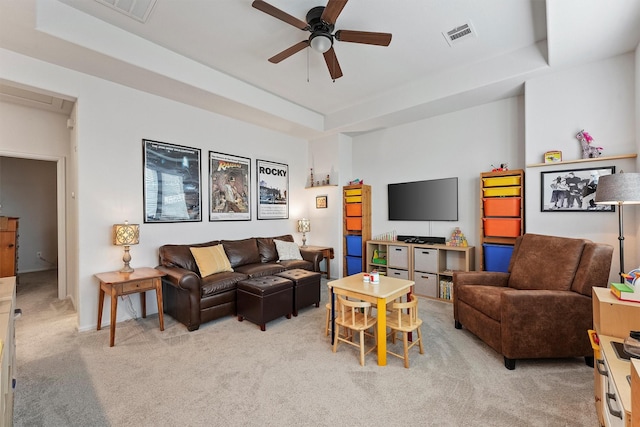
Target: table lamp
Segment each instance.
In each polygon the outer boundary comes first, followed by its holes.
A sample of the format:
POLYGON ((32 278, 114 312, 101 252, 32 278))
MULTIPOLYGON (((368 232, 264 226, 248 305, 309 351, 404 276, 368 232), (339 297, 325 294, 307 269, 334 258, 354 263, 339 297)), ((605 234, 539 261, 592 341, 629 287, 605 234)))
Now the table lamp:
POLYGON ((123 257, 124 267, 119 271, 123 273, 131 273, 135 271, 130 266, 131 257, 129 251, 131 245, 135 245, 139 243, 139 224, 129 224, 127 220, 122 224, 117 224, 113 225, 113 245, 124 246, 124 253, 123 257))
POLYGON ((310 220, 305 218, 303 218, 298 220, 297 231, 302 233, 302 240, 303 244, 302 247, 306 247, 306 233, 310 231, 310 220))
POLYGON ((628 204, 640 204, 640 173, 623 173, 622 171, 618 174, 604 175, 599 178, 596 190, 595 199, 595 204, 618 205, 619 237, 620 276, 623 284, 624 280, 622 276, 625 272, 624 265, 624 243, 623 220, 623 205, 628 204))

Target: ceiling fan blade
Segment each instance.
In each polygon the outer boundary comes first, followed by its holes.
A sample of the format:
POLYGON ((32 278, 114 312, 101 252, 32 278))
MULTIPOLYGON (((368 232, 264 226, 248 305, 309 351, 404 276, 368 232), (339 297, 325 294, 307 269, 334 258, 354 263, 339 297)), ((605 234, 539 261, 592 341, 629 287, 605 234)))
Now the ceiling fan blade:
POLYGON ((288 48, 272 57, 267 60, 273 63, 278 63, 292 55, 296 53, 309 46, 309 40, 304 40, 288 48))
POLYGON ((344 8, 348 0, 329 0, 322 14, 321 19, 323 21, 330 24, 335 24, 336 21, 343 8, 344 8))
POLYGON ((347 42, 367 44, 384 46, 388 46, 391 42, 392 34, 388 33, 358 31, 344 30, 340 30, 335 33, 335 37, 338 41, 347 42))
POLYGON ((336 56, 335 51, 333 47, 328 50, 323 55, 331 76, 333 80, 337 79, 343 76, 341 69, 336 56))
POLYGON ((252 4, 253 7, 276 18, 281 20, 293 26, 302 30, 310 30, 309 24, 305 22, 261 0, 254 0, 252 4))

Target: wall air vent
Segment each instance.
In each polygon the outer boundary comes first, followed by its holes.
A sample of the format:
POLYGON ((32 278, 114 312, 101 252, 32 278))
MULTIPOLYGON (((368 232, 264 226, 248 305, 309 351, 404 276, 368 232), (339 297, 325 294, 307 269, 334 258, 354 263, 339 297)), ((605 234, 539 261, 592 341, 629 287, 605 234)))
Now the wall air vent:
POLYGON ((145 23, 147 20, 157 0, 94 0, 97 2, 110 8, 118 11, 140 22, 145 23))
POLYGON ((473 26, 470 21, 469 21, 464 24, 456 27, 448 31, 442 32, 448 44, 452 47, 456 44, 461 42, 470 38, 476 38, 477 34, 473 26))

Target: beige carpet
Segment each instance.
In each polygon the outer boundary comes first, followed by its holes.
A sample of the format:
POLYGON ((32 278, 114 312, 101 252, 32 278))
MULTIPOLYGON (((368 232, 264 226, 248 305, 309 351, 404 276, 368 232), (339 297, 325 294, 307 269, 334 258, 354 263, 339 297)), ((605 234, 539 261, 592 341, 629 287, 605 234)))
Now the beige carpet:
POLYGON ((67 301, 56 300, 55 273, 32 273, 21 275, 17 301, 24 314, 17 322, 17 382, 14 419, 16 426, 318 426, 342 425, 359 426, 598 426, 593 401, 593 372, 582 359, 519 361, 514 371, 504 369, 502 357, 464 330, 454 330, 451 304, 421 298, 420 311, 426 353, 421 355, 413 348, 410 369, 404 369, 402 360, 389 356, 387 367, 377 367, 375 354, 368 355, 365 368, 359 365, 356 349, 342 344, 334 355, 323 332, 326 292, 320 308, 311 307, 302 310, 297 318, 273 320, 262 333, 256 325, 229 317, 203 325, 198 331, 188 332, 185 327, 166 315, 164 332, 159 332, 157 315, 117 324, 116 347, 108 347, 109 329, 79 333, 75 329, 75 314, 67 301))

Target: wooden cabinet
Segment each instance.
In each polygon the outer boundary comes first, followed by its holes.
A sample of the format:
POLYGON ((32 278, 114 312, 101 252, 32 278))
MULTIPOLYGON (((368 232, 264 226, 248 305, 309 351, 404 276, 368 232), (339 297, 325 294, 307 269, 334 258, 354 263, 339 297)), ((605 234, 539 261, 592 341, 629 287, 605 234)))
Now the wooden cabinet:
POLYGON ((510 170, 482 173, 480 181, 480 210, 481 214, 480 223, 480 260, 481 270, 492 271, 506 271, 516 238, 525 233, 524 205, 524 170, 510 170))
POLYGON ((6 217, 0 217, 0 277, 9 277, 17 275, 18 255, 18 218, 6 217))
POLYGON ((381 241, 370 240, 366 242, 366 271, 378 270, 381 274, 385 274, 390 277, 413 280, 415 283, 413 292, 417 295, 435 299, 451 301, 452 295, 452 283, 454 271, 473 271, 475 263, 475 248, 448 246, 441 244, 413 244, 401 242, 381 241))
MULTIPOLYGON (((596 362, 594 368, 594 393, 597 413, 600 424, 606 426, 632 426, 632 394, 630 381, 631 363, 629 359, 620 359, 618 349, 631 330, 640 330, 640 304, 618 300, 608 288, 593 287, 593 324, 599 340, 599 345, 595 353, 596 362)), ((635 400, 639 397, 634 395, 635 400)))
POLYGON ((354 274, 364 271, 363 255, 365 251, 365 242, 371 238, 371 187, 367 185, 362 184, 360 185, 351 185, 343 187, 343 232, 344 276, 348 276, 354 274))
POLYGON ((0 426, 9 426, 13 425, 14 380, 15 360, 15 333, 14 329, 15 307, 15 277, 8 277, 4 278, 0 278, 0 361, 1 365, 0 376, 0 426))

